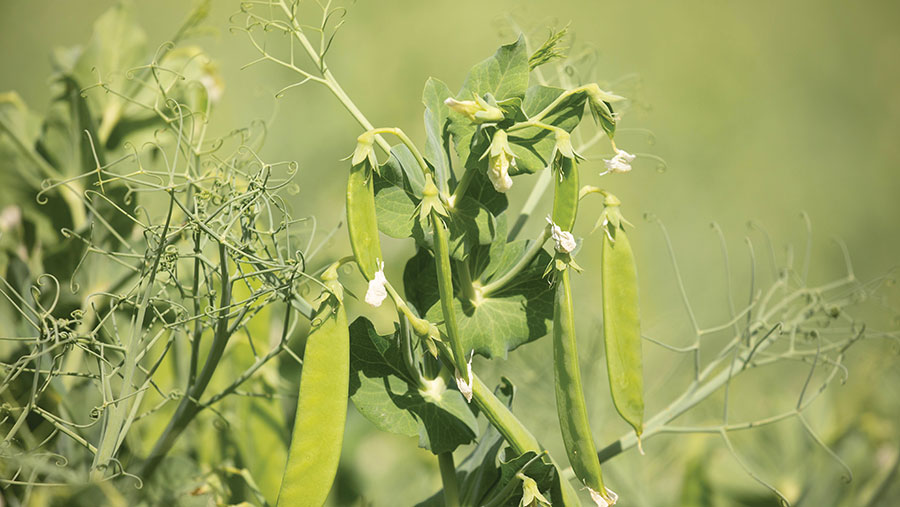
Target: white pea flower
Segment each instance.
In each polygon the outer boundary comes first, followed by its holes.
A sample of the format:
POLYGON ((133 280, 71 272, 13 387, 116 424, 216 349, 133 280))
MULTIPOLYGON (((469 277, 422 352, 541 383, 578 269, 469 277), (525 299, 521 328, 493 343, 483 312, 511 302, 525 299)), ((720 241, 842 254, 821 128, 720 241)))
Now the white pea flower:
POLYGON ((607 172, 616 173, 625 173, 632 170, 631 163, 637 156, 620 149, 615 149, 616 155, 611 159, 603 159, 606 166, 607 172))
POLYGON ((508 136, 506 132, 502 130, 497 130, 492 139, 490 147, 484 154, 482 158, 489 155, 489 165, 487 173, 488 177, 497 192, 504 193, 510 189, 513 183, 511 178, 508 172, 510 167, 516 167, 515 157, 508 142, 508 136))
POLYGON ((556 243, 555 247, 558 252, 565 253, 571 253, 576 247, 576 241, 571 232, 564 231, 552 221, 551 217, 547 216, 547 220, 551 227, 551 237, 556 243))
POLYGON ((21 224, 22 220, 22 213, 20 208, 14 203, 3 208, 0 212, 0 232, 11 230, 21 224))
POLYGON ((199 82, 203 85, 207 92, 208 100, 212 103, 216 103, 220 101, 224 93, 224 87, 220 78, 217 76, 212 75, 208 73, 204 73, 199 79, 199 82))
POLYGON ((608 507, 615 504, 618 499, 618 495, 614 492, 608 488, 605 488, 605 494, 602 494, 588 487, 588 489, 592 499, 597 507, 608 507))
POLYGON ((368 288, 365 297, 365 302, 374 307, 379 307, 387 296, 387 291, 385 286, 387 282, 383 271, 385 263, 381 262, 380 267, 375 273, 373 279, 369 281, 368 288))
POLYGON ((463 395, 467 402, 471 402, 473 394, 473 387, 472 360, 474 356, 474 350, 473 350, 467 362, 467 379, 462 379, 458 368, 455 372, 455 378, 457 386, 461 394, 463 395))

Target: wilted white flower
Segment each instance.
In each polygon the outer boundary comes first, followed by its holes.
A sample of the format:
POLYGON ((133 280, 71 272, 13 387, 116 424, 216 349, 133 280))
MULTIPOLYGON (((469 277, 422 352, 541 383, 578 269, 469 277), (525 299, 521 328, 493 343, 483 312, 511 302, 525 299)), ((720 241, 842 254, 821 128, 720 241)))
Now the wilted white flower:
POLYGON ((611 159, 603 159, 606 166, 607 172, 616 173, 624 173, 632 170, 631 163, 637 156, 620 149, 615 149, 616 155, 611 159))
POLYGON ((551 227, 551 238, 555 241, 556 245, 555 246, 556 250, 562 253, 571 253, 576 247, 576 241, 573 235, 569 231, 564 231, 552 221, 551 217, 547 216, 547 220, 551 227))
POLYGON ((383 271, 384 267, 384 263, 382 262, 379 269, 375 273, 373 279, 369 281, 368 288, 365 297, 365 302, 374 307, 379 307, 387 296, 387 291, 385 286, 387 282, 383 271))
POLYGON ((605 488, 605 495, 592 489, 589 487, 588 489, 592 499, 597 507, 608 507, 615 504, 618 499, 618 495, 614 492, 608 488, 605 488))
POLYGON ((455 372, 455 378, 457 386, 460 392, 465 398, 467 402, 471 402, 473 394, 473 387, 472 361, 474 354, 473 350, 467 362, 467 366, 466 379, 461 378, 460 371, 459 373, 458 368, 455 372))

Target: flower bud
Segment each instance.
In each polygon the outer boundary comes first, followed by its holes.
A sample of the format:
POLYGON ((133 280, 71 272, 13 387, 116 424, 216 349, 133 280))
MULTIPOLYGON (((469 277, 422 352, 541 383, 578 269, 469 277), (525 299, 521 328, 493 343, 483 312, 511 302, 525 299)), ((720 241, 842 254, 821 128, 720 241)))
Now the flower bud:
POLYGON ((476 94, 473 93, 474 101, 465 100, 463 101, 458 101, 451 97, 447 98, 444 102, 450 109, 464 115, 471 121, 476 124, 497 122, 503 120, 503 112, 498 108, 489 104, 476 94))
POLYGON ((377 168, 377 161, 374 150, 375 133, 368 131, 360 135, 357 139, 357 145, 353 154, 351 162, 351 165, 355 166, 366 160, 368 160, 372 168, 377 168))
POLYGON ((508 173, 510 167, 516 167, 515 157, 508 142, 508 136, 506 132, 502 130, 497 130, 493 137, 489 149, 482 157, 489 155, 489 165, 487 174, 496 191, 504 193, 510 189, 512 185, 512 180, 508 173))
POLYGON ((607 193, 604 202, 604 208, 599 217, 595 225, 594 229, 602 227, 610 240, 614 242, 615 240, 616 231, 620 229, 624 230, 624 225, 634 226, 625 219, 621 212, 620 207, 621 202, 617 197, 612 194, 607 193))
POLYGON ((558 156, 571 159, 582 159, 583 157, 576 153, 571 142, 571 137, 569 133, 563 129, 555 129, 555 135, 556 143, 550 158, 551 162, 556 161, 558 156))

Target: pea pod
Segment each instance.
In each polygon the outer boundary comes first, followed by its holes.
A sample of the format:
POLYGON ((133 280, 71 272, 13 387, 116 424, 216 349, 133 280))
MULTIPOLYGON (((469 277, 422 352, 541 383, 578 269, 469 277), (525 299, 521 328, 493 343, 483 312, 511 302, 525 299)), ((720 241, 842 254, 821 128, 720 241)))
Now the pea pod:
POLYGON ((642 432, 644 405, 642 391, 642 360, 641 337, 638 308, 637 277, 632 249, 623 228, 619 227, 611 236, 604 235, 601 264, 604 338, 611 395, 616 409, 623 419, 633 427, 639 438, 642 432))
POLYGON ((276 505, 319 507, 324 504, 334 480, 341 451, 347 409, 349 386, 349 330, 335 265, 323 278, 333 291, 320 306, 307 339, 301 376, 298 406, 289 453, 276 505))
POLYGON ((576 160, 572 158, 559 155, 554 163, 557 174, 554 179, 555 183, 552 221, 564 231, 572 231, 575 222, 577 209, 579 190, 579 181, 576 160))
POLYGON ((434 250, 439 292, 444 321, 453 354, 454 364, 457 370, 457 384, 467 401, 471 401, 472 395, 472 377, 470 363, 466 364, 466 355, 461 342, 453 302, 453 294, 452 277, 450 264, 448 232, 444 223, 437 211, 431 211, 434 234, 434 250), (461 378, 464 374, 465 378, 461 378))
POLYGON ((579 367, 576 344, 573 303, 571 295, 569 269, 565 269, 558 273, 554 305, 553 344, 553 354, 557 409, 563 439, 570 463, 576 475, 593 493, 607 492, 603 484, 601 469, 589 423, 579 367))
POLYGON ((366 158, 364 161, 352 166, 348 180, 346 202, 347 222, 350 241, 353 252, 360 270, 367 280, 371 280, 379 269, 379 262, 382 258, 375 208, 373 179, 371 173, 373 169, 370 161, 366 158))

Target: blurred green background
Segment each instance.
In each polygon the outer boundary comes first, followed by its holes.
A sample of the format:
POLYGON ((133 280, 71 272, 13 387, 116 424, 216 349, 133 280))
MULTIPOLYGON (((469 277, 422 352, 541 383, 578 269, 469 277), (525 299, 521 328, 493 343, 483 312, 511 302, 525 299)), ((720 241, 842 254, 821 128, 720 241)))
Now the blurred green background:
MULTIPOLYGON (((658 228, 640 218, 645 211, 660 217, 669 229, 688 292, 703 327, 725 321, 722 255, 709 222, 720 223, 731 251, 731 275, 737 288, 746 287, 748 259, 743 237, 762 242, 763 235, 746 227, 750 219, 766 226, 779 257, 788 243, 803 250, 806 238, 800 212, 807 212, 814 226, 811 280, 822 282, 842 275, 843 262, 831 236, 847 242, 858 276, 865 281, 893 267, 900 258, 900 93, 900 3, 887 1, 704 2, 584 1, 411 2, 362 0, 351 5, 329 55, 331 69, 373 124, 401 127, 423 144, 421 90, 427 77, 436 76, 456 90, 471 65, 492 54, 497 45, 513 40, 517 25, 537 41, 551 28, 571 23, 573 55, 591 47, 596 51, 596 72, 606 87, 635 101, 621 122, 620 148, 665 158, 665 173, 651 157, 639 158, 630 175, 596 179, 608 147, 590 152, 583 180, 609 188, 623 200, 625 214, 639 227, 633 240, 639 265, 645 334, 674 343, 686 343, 687 321, 658 228)), ((216 59, 225 82, 225 96, 213 114, 212 133, 222 134, 256 119, 271 120, 263 156, 269 160, 298 160, 300 192, 292 204, 296 215, 315 214, 323 231, 335 227, 340 219, 346 162, 360 128, 325 89, 307 84, 276 100, 275 91, 292 82, 293 75, 270 64, 239 69, 258 56, 242 34, 227 30, 237 2, 217 0, 208 24, 217 32, 196 41, 216 59)), ((0 91, 16 90, 33 110, 42 112, 49 99, 50 52, 55 48, 86 42, 94 19, 111 5, 111 1, 81 0, 77 2, 2 0, 0 10, 0 91)), ((865 427, 867 413, 889 428, 842 451, 851 466, 878 471, 897 453, 898 377, 896 346, 863 345, 851 358, 850 379, 815 412, 814 426, 828 436, 851 426, 865 427)), ((610 481, 631 498, 622 505, 678 505, 686 475, 706 474, 733 494, 759 495, 764 490, 718 450, 722 444, 713 437, 658 437, 646 444, 647 457, 630 452, 609 464, 610 481)), ((440 487, 434 460, 408 439, 373 433, 367 422, 352 414, 341 484, 349 491, 363 491, 371 505, 398 505, 396 498, 421 499, 440 487)), ((751 466, 788 493, 796 494, 812 481, 826 491, 863 487, 866 476, 844 486, 840 469, 808 441, 796 423, 736 439, 751 466)), ((522 348, 496 367, 520 385, 518 412, 558 454, 552 386, 543 357, 549 350, 545 341, 522 348)), ((588 382, 596 388, 587 394, 597 438, 604 444, 628 430, 611 413, 602 370, 591 367, 597 303, 589 273, 575 280, 588 382)), ((165 41, 190 7, 182 0, 154 0, 135 3, 151 47, 165 41)), ((655 412, 671 397, 674 372, 688 363, 647 344, 648 412, 655 412)), ((759 379, 741 401, 752 406, 778 386, 777 379, 759 379)), ((392 242, 386 249, 397 261, 387 272, 398 278, 412 243, 392 242)), ((591 203, 577 232, 587 235, 600 206, 591 203)), ((327 255, 342 255, 350 249, 341 233, 328 246, 327 255)), ((600 251, 598 238, 590 237, 582 254, 586 259, 600 251)), ((512 195, 512 210, 523 202, 527 185, 519 184, 512 195)), ((882 303, 890 314, 900 303, 896 288, 882 303)), ((900 498, 896 484, 883 505, 900 498)), ((542 224, 534 220, 525 237, 542 224)))

